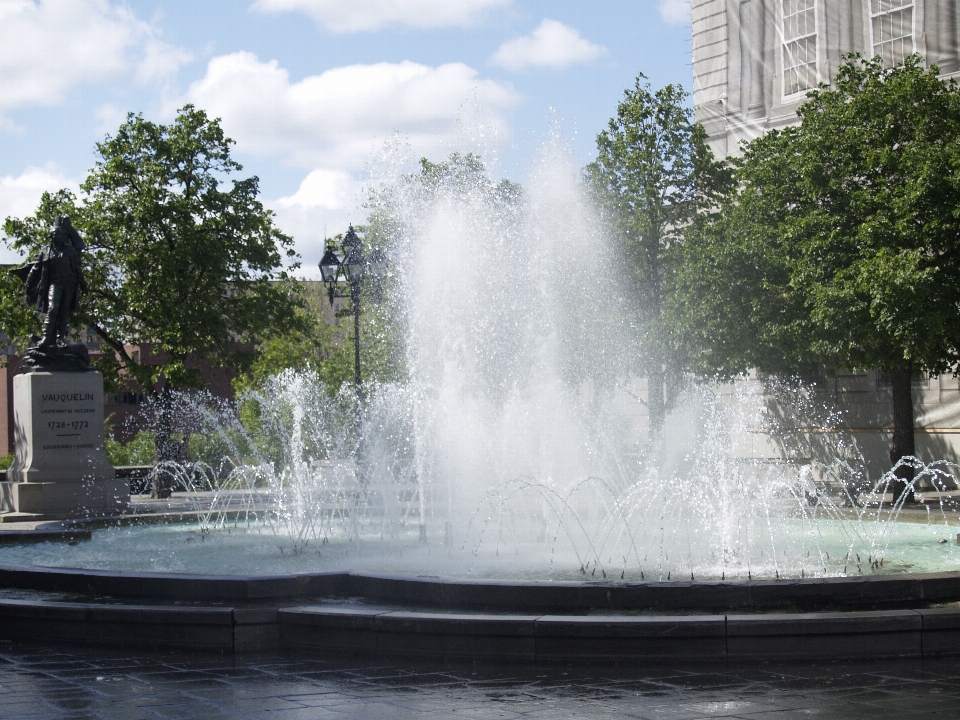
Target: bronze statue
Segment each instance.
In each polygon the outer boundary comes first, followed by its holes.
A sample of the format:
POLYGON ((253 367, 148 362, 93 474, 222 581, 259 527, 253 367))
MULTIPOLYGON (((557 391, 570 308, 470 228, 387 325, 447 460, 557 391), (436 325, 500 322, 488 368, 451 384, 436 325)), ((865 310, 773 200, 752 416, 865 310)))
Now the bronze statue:
POLYGON ((89 370, 87 349, 84 343, 67 343, 70 315, 79 308, 80 293, 88 291, 80 261, 80 254, 85 245, 80 235, 72 225, 69 216, 59 216, 51 233, 50 244, 42 250, 37 260, 10 271, 25 281, 26 302, 45 315, 41 338, 32 344, 25 354, 23 363, 25 370, 89 370))
POLYGON ((78 309, 81 291, 86 293, 87 289, 80 262, 80 253, 85 246, 78 232, 73 228, 69 216, 59 216, 52 232, 50 245, 42 251, 38 260, 32 267, 26 281, 27 303, 37 307, 38 311, 46 313, 40 347, 47 348, 66 345, 65 339, 68 331, 70 315, 78 309))

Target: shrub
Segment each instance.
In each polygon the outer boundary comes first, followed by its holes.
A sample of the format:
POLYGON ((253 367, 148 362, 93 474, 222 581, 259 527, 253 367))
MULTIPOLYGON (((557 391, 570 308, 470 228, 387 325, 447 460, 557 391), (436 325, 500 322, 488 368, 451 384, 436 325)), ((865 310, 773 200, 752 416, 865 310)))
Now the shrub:
POLYGON ((108 460, 115 467, 121 466, 152 465, 154 461, 154 434, 148 431, 143 430, 138 433, 134 439, 125 444, 113 439, 108 436, 105 442, 105 448, 108 460))

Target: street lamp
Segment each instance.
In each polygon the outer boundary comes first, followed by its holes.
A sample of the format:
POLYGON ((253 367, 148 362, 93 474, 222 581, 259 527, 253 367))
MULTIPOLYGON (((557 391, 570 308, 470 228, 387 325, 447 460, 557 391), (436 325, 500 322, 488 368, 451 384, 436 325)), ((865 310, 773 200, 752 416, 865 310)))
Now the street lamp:
POLYGON ((335 295, 335 283, 337 282, 341 267, 341 263, 333 245, 328 243, 326 247, 326 251, 319 264, 322 280, 328 291, 328 296, 332 307, 335 295))
MULTIPOLYGON (((383 284, 387 276, 388 259, 382 248, 375 246, 368 256, 364 256, 362 242, 351 224, 338 248, 329 241, 319 265, 322 279, 327 288, 331 307, 336 295, 337 284, 342 277, 349 285, 354 317, 355 385, 358 402, 356 418, 357 442, 355 453, 359 485, 365 488, 368 475, 365 460, 365 445, 362 429, 362 392, 360 358, 360 301, 364 283, 368 284, 373 300, 378 303, 382 301, 383 284)), ((420 531, 420 541, 427 542, 426 526, 421 520, 420 531)))
POLYGON ((335 246, 329 243, 319 264, 322 280, 327 287, 329 300, 332 306, 336 292, 336 284, 342 276, 349 286, 354 318, 354 334, 355 368, 354 380, 357 393, 361 393, 360 336, 360 300, 363 282, 369 264, 372 276, 379 277, 385 263, 385 257, 379 249, 375 250, 369 261, 363 256, 362 243, 351 224, 341 243, 342 255, 338 254, 335 246))
POLYGON ((353 308, 354 321, 355 371, 354 379, 357 392, 361 393, 360 340, 360 304, 361 284, 363 279, 365 259, 362 254, 361 243, 351 224, 343 241, 345 256, 341 264, 350 288, 350 295, 353 308))

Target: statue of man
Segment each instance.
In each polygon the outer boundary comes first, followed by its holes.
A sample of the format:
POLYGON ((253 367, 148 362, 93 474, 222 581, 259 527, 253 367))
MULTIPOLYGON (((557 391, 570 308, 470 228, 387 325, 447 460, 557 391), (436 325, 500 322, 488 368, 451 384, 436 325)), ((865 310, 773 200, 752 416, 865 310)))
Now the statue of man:
POLYGON ((38 311, 45 313, 42 335, 39 347, 46 349, 66 345, 65 339, 67 335, 70 315, 79 307, 80 293, 88 291, 83 275, 80 260, 80 252, 86 247, 78 232, 73 228, 69 216, 59 216, 51 233, 50 244, 41 253, 37 261, 30 265, 25 284, 28 304, 35 305, 38 311))

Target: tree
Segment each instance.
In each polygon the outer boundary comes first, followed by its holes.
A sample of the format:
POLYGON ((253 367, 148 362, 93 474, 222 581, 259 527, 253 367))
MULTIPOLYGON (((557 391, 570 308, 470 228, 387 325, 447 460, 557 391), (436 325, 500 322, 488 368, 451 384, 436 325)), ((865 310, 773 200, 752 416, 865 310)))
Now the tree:
POLYGON ((706 134, 685 103, 689 94, 672 84, 654 92, 641 73, 632 89, 627 89, 614 117, 597 139, 598 159, 586 168, 587 181, 609 217, 620 253, 627 267, 636 300, 645 355, 640 367, 648 379, 648 407, 653 438, 662 429, 670 393, 667 383, 667 369, 677 363, 671 352, 671 330, 663 318, 666 282, 673 266, 674 247, 684 228, 695 221, 702 210, 711 207, 729 184, 729 172, 723 163, 715 160, 706 142, 706 134))
MULTIPOLYGON (((421 157, 419 172, 406 175, 371 192, 367 205, 369 213, 363 232, 366 248, 378 247, 388 258, 391 269, 383 286, 383 303, 376 305, 366 304, 376 321, 363 337, 365 345, 373 338, 383 349, 379 356, 385 369, 394 368, 398 377, 408 373, 407 363, 417 366, 422 361, 416 340, 411 348, 406 339, 417 336, 416 324, 425 322, 425 317, 412 318, 408 313, 416 290, 405 283, 417 275, 416 249, 423 245, 415 239, 430 231, 426 226, 439 208, 450 202, 477 231, 498 238, 496 243, 483 242, 483 250, 474 249, 488 262, 516 266, 503 260, 518 248, 524 198, 522 186, 505 179, 495 182, 489 176, 481 158, 471 153, 452 153, 445 159, 436 163, 421 157)), ((504 333, 504 315, 523 312, 516 304, 516 293, 509 291, 511 267, 500 267, 497 273, 482 277, 488 302, 497 307, 498 312, 485 312, 472 328, 489 361, 480 364, 490 387, 497 386, 496 392, 506 391, 502 376, 509 373, 508 365, 517 361, 516 347, 522 342, 521 333, 504 333)))
MULTIPOLYGON (((354 376, 353 323, 343 321, 352 310, 346 305, 336 312, 331 310, 326 289, 318 282, 297 282, 295 288, 300 306, 297 310, 298 328, 266 333, 258 347, 256 356, 246 372, 236 377, 232 385, 240 393, 247 389, 261 386, 268 378, 288 369, 315 372, 331 396, 336 396, 344 383, 352 383, 354 376)), ((372 296, 372 288, 365 285, 364 301, 361 305, 361 361, 366 382, 389 382, 404 377, 403 359, 398 347, 399 343, 389 316, 390 310, 372 296)))
MULTIPOLYGON (((914 454, 914 423, 911 378, 917 373, 957 372, 960 355, 960 94, 955 83, 939 80, 937 67, 924 69, 921 58, 913 55, 900 67, 885 70, 880 59, 864 60, 850 55, 832 87, 820 86, 800 109, 801 125, 764 136, 747 145, 735 171, 739 187, 725 204, 717 222, 692 236, 685 249, 685 269, 676 286, 675 321, 688 328, 687 342, 707 348, 698 357, 700 368, 731 372, 753 366, 775 370, 817 361, 828 368, 879 369, 891 379, 894 432, 890 452, 891 463, 914 454), (735 340, 724 336, 724 321, 731 323, 735 340)), ((897 494, 902 494, 913 470, 901 466, 897 494)))
MULTIPOLYGON (((226 188, 222 179, 243 168, 230 157, 231 140, 225 137, 218 121, 209 119, 203 111, 187 104, 170 125, 157 124, 130 113, 115 135, 96 145, 98 160, 83 185, 80 202, 66 191, 44 196, 35 216, 21 220, 8 218, 4 226, 8 245, 34 257, 45 244, 53 216, 68 212, 85 239, 84 270, 90 288, 73 320, 76 327, 91 327, 107 349, 97 363, 110 383, 131 379, 159 402, 161 421, 156 430, 159 457, 165 457, 169 440, 169 421, 163 417, 163 399, 171 388, 202 387, 201 365, 243 369, 253 360, 253 348, 266 333, 297 326, 297 300, 281 264, 295 258, 291 239, 274 227, 272 213, 259 202, 257 177, 235 180, 226 188), (136 352, 151 354, 151 363, 141 362, 136 352)), ((3 329, 22 341, 29 328, 22 322, 9 324, 3 329)))

